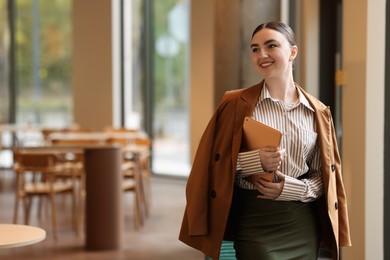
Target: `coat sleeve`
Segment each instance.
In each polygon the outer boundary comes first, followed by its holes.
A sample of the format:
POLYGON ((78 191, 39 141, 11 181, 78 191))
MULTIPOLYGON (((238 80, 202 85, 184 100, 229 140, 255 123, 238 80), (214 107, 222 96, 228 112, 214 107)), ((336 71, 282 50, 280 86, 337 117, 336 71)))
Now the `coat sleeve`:
POLYGON ((216 125, 219 115, 222 111, 228 101, 228 96, 230 95, 225 94, 217 110, 210 120, 203 134, 198 146, 190 174, 188 180, 186 188, 186 197, 187 201, 186 210, 186 214, 188 225, 188 234, 191 236, 208 235, 208 215, 209 179, 210 175, 209 170, 210 161, 212 154, 211 154, 213 147, 216 130, 216 125))
POLYGON ((208 167, 211 154, 215 125, 216 116, 215 114, 211 119, 203 134, 198 147, 193 164, 188 180, 186 188, 186 194, 187 204, 186 209, 188 225, 188 231, 190 236, 207 235, 208 231, 207 223, 208 209, 208 194, 209 178, 208 167))

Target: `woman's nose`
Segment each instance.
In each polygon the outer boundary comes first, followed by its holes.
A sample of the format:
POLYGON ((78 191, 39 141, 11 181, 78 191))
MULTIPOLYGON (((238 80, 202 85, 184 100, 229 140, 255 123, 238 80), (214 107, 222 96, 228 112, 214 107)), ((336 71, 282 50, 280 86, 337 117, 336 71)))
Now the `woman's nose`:
POLYGON ((268 56, 267 52, 263 49, 260 49, 258 52, 258 57, 263 58, 268 56))

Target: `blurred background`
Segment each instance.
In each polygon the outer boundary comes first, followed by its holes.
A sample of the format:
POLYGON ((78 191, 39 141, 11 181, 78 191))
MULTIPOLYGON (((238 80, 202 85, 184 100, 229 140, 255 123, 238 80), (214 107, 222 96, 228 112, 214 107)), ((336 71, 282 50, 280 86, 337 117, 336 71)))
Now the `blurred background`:
MULTIPOLYGON (((46 141, 42 129, 88 129, 93 132, 101 132, 108 128, 126 128, 146 135, 150 143, 150 156, 148 160, 151 176, 169 185, 171 180, 184 197, 185 182, 201 135, 225 91, 250 86, 262 80, 252 68, 249 52, 250 35, 258 24, 273 20, 286 22, 294 29, 298 40, 299 54, 293 73, 296 82, 331 108, 339 145, 350 212, 353 247, 342 250, 342 259, 389 259, 390 248, 386 247, 390 240, 390 229, 386 220, 390 212, 389 178, 385 173, 390 170, 389 150, 390 144, 389 132, 390 108, 388 85, 389 65, 388 15, 389 6, 386 0, 213 0, 0 0, 0 165, 2 172, 2 192, 5 205, 13 204, 13 195, 5 187, 13 187, 13 177, 8 177, 14 166, 13 148, 40 146, 46 141)), ((183 199, 176 210, 180 218, 185 203, 183 199)), ((11 213, 2 215, 3 222, 11 217, 11 213)))

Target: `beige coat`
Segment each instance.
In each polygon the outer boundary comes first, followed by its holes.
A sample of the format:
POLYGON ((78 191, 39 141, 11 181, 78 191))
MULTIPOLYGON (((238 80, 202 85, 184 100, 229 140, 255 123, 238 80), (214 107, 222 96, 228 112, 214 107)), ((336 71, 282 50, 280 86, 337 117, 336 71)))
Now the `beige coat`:
MULTIPOLYGON (((187 185, 186 192, 187 203, 180 232, 179 239, 190 246, 200 250, 214 259, 218 259, 221 245, 223 239, 229 239, 227 235, 231 226, 227 223, 232 202, 236 163, 242 139, 242 127, 245 116, 251 116, 262 89, 262 82, 249 88, 232 91, 226 93, 204 132, 199 144, 187 185)), ((302 89, 301 90, 315 110, 315 116, 321 153, 322 170, 325 196, 316 202, 321 224, 321 247, 332 251, 333 259, 339 259, 339 246, 351 246, 346 196, 342 179, 340 159, 330 109, 302 89)))

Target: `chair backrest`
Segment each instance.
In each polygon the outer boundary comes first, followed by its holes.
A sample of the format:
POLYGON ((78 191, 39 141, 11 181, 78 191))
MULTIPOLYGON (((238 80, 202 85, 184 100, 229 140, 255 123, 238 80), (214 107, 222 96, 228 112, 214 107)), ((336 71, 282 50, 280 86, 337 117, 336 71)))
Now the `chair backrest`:
POLYGON ((15 171, 19 172, 26 171, 38 171, 44 173, 50 172, 54 171, 54 167, 57 156, 53 153, 26 151, 14 150, 14 160, 15 164, 14 167, 15 171))
POLYGON ((95 139, 51 139, 52 144, 55 145, 76 145, 74 146, 81 145, 88 145, 101 144, 102 142, 101 140, 95 139))
POLYGON ((49 135, 56 132, 62 132, 62 129, 54 128, 42 128, 41 131, 42 134, 44 139, 47 140, 49 135))
POLYGON ((152 142, 151 142, 150 138, 144 137, 146 138, 136 138, 134 141, 135 144, 141 146, 145 146, 149 148, 151 148, 151 146, 152 142))
POLYGON ((129 144, 130 140, 126 138, 119 138, 111 137, 106 140, 107 145, 108 144, 114 144, 125 145, 129 144))
POLYGON ((64 128, 62 131, 62 132, 67 133, 88 133, 92 132, 92 129, 88 128, 74 127, 70 127, 72 128, 64 128))
POLYGON ((128 128, 122 127, 115 127, 109 126, 104 129, 105 132, 118 133, 135 133, 138 131, 135 129, 128 128))

